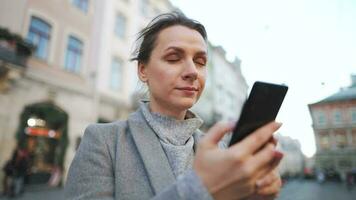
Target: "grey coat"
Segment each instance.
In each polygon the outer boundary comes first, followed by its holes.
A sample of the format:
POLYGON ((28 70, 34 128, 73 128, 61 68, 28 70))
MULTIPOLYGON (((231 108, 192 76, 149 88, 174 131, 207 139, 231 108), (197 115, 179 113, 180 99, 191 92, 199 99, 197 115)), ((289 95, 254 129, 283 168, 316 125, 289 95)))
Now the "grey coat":
MULTIPOLYGON (((195 172, 191 170, 177 180, 174 176, 166 155, 156 135, 146 122, 140 110, 130 115, 128 120, 105 124, 94 124, 89 126, 85 131, 83 138, 70 167, 67 182, 65 187, 65 191, 67 199, 145 199, 211 199, 210 195, 195 172)), ((194 135, 195 145, 201 136, 201 132, 197 131, 194 135)))

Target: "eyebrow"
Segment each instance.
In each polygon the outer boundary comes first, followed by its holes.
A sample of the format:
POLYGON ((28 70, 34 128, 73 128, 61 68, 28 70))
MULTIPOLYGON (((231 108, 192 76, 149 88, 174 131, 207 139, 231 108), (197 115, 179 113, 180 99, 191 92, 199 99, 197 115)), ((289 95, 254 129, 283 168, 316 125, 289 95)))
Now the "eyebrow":
MULTIPOLYGON (((165 52, 171 50, 171 49, 179 52, 180 53, 184 53, 184 49, 180 48, 181 47, 172 46, 170 47, 168 47, 165 51, 165 52)), ((199 51, 195 54, 201 55, 205 55, 206 57, 207 53, 206 51, 199 51)))

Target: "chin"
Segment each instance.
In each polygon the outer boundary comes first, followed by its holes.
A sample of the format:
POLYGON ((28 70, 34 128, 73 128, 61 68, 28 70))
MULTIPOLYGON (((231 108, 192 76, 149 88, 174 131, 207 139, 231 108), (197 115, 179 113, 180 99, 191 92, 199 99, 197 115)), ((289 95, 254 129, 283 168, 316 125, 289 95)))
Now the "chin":
POLYGON ((187 110, 191 108, 196 102, 196 99, 190 98, 185 98, 181 99, 178 99, 180 100, 176 102, 176 106, 181 108, 183 110, 187 110))

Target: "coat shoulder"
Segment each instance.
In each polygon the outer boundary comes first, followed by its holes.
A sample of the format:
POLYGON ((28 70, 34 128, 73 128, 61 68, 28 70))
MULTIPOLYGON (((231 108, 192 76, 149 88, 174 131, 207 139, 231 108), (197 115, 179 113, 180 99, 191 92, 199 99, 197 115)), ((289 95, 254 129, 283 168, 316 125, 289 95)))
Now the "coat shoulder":
POLYGON ((111 137, 115 137, 119 134, 126 130, 128 126, 127 120, 119 120, 121 121, 117 121, 109 123, 99 123, 91 124, 86 128, 85 132, 88 132, 94 134, 100 134, 104 136, 106 138, 111 137))

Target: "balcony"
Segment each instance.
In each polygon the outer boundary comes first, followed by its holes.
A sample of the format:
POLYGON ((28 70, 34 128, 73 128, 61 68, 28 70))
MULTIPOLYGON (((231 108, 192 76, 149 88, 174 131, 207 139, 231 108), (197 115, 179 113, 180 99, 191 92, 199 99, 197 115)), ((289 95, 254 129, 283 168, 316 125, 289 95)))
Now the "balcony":
POLYGON ((16 67, 25 68, 27 59, 30 56, 22 54, 12 49, 5 46, 6 45, 1 45, 1 42, 4 42, 2 41, 0 41, 0 53, 1 67, 5 67, 3 66, 7 64, 15 65, 16 67))
POLYGON ((9 89, 9 84, 13 78, 18 76, 21 72, 25 70, 27 64, 27 60, 31 55, 34 49, 33 45, 30 44, 25 41, 18 35, 11 33, 6 29, 0 27, 0 92, 9 89))

